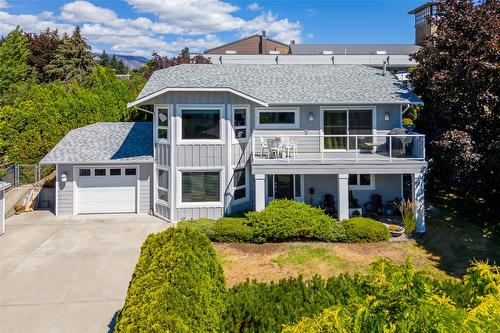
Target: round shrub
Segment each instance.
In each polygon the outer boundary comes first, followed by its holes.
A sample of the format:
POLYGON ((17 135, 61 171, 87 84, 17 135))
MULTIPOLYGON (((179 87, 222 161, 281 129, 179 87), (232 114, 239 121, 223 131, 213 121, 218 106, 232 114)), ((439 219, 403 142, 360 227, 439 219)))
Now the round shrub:
POLYGON ((178 223, 178 226, 190 226, 198 230, 204 234, 210 239, 214 238, 215 232, 214 228, 215 220, 210 219, 206 218, 198 218, 200 219, 182 221, 178 223))
POLYGON ((253 238, 253 229, 246 224, 247 219, 243 218, 231 218, 227 217, 215 221, 214 226, 214 236, 210 238, 216 242, 236 243, 241 242, 252 242, 253 238))
POLYGON ((353 243, 367 243, 372 242, 385 241, 390 238, 390 233, 386 226, 379 222, 369 218, 355 217, 343 222, 345 226, 346 231, 347 241, 353 243))
POLYGON ((254 239, 257 241, 283 241, 305 239, 312 239, 331 242, 343 241, 345 237, 345 232, 342 224, 324 213, 321 209, 313 207, 301 202, 297 202, 290 200, 273 200, 264 211, 247 213, 248 222, 250 226, 254 228, 254 239))
POLYGON ((209 239, 199 231, 191 227, 180 226, 149 236, 142 246, 141 253, 129 286, 124 306, 117 319, 116 332, 215 332, 219 331, 225 304, 226 290, 223 272, 209 239))

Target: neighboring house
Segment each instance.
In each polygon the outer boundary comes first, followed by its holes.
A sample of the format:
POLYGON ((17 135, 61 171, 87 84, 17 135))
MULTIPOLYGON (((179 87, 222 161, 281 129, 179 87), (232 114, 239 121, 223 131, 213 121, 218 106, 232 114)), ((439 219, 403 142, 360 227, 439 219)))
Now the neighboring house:
POLYGON ((9 188, 11 184, 4 182, 0 181, 0 235, 4 233, 5 231, 5 221, 6 217, 5 216, 6 212, 5 203, 5 190, 9 188))
POLYGON ((266 31, 262 31, 262 34, 256 34, 231 42, 205 51, 204 54, 209 55, 219 54, 244 55, 287 54, 289 51, 289 47, 287 44, 271 39, 267 37, 266 31))
POLYGON ((436 25, 432 24, 428 22, 428 18, 436 16, 438 13, 438 2, 432 1, 424 4, 408 12, 409 14, 413 14, 415 17, 415 43, 418 45, 423 46, 428 38, 430 36, 435 33, 437 28, 436 25))
POLYGON ((204 217, 215 218, 251 209, 262 210, 274 198, 287 198, 320 206, 326 194, 332 194, 336 201, 339 219, 348 218, 356 198, 360 206, 369 201, 372 194, 380 194, 385 202, 408 193, 417 204, 418 232, 424 232, 423 179, 426 166, 423 135, 405 133, 401 129, 403 111, 413 104, 421 104, 420 100, 389 74, 377 69, 356 65, 198 65, 188 64, 155 71, 136 100, 128 105, 154 109, 153 125, 146 123, 101 123, 71 131, 41 162, 57 164, 57 215, 109 212, 152 212, 171 221, 204 217))

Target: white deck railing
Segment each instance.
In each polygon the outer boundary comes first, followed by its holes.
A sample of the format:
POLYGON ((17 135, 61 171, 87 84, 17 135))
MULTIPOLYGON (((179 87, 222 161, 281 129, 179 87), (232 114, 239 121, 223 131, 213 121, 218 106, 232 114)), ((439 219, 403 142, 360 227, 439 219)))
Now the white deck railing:
POLYGON ((390 162, 394 160, 425 160, 425 135, 420 134, 376 135, 346 135, 302 134, 298 135, 294 134, 275 135, 253 134, 252 139, 252 158, 254 162, 263 161, 301 161, 324 162, 338 160, 360 161, 367 160, 385 160, 390 162))

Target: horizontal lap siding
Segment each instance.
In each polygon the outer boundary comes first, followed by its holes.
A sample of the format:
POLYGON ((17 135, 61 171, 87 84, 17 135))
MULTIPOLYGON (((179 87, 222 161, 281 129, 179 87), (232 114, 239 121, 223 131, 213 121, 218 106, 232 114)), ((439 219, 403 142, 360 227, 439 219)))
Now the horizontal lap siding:
POLYGON ((177 208, 177 220, 190 220, 194 219, 203 218, 218 219, 224 216, 224 209, 221 207, 195 207, 191 208, 177 208))
POLYGON ((139 190, 139 208, 138 212, 142 214, 147 214, 151 211, 153 204, 152 186, 153 172, 153 164, 141 164, 140 167, 139 190))
POLYGON ((73 173, 73 167, 72 163, 67 165, 58 165, 58 175, 57 179, 59 180, 58 197, 58 214, 64 216, 73 215, 73 211, 74 204, 73 199, 73 189, 75 185, 75 181, 73 173), (67 182, 65 183, 60 182, 60 176, 65 173, 67 176, 67 182))

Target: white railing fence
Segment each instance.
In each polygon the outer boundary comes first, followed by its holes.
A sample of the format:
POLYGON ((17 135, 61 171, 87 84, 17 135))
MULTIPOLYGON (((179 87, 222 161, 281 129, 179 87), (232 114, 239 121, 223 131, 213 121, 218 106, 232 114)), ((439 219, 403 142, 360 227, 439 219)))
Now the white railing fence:
POLYGON ((272 135, 252 134, 252 155, 253 161, 274 159, 283 160, 313 160, 322 162, 332 160, 350 160, 354 161, 367 160, 385 160, 389 161, 405 159, 410 160, 425 160, 425 135, 419 134, 403 134, 393 135, 389 134, 373 135, 358 134, 354 135, 334 135, 316 134, 310 135, 306 134, 278 135, 272 135))

